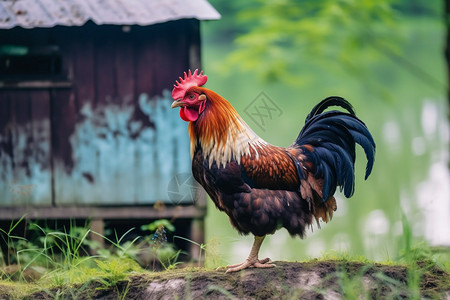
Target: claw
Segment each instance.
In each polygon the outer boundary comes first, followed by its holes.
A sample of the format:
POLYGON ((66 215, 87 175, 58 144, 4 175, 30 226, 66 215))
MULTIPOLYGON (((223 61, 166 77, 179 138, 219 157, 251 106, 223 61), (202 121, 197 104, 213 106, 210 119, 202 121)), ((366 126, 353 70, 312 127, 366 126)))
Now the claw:
POLYGON ((251 268, 271 268, 277 266, 274 264, 272 264, 270 259, 268 258, 264 258, 266 259, 258 260, 260 259, 255 259, 251 260, 247 259, 242 263, 233 265, 230 265, 225 268, 227 268, 226 273, 236 272, 244 269, 251 268))
POLYGON ((244 262, 240 264, 230 265, 225 268, 227 268, 226 273, 236 272, 248 268, 271 268, 277 266, 271 263, 271 259, 267 258, 260 260, 258 259, 258 255, 260 248, 265 236, 255 236, 253 245, 249 256, 244 262))

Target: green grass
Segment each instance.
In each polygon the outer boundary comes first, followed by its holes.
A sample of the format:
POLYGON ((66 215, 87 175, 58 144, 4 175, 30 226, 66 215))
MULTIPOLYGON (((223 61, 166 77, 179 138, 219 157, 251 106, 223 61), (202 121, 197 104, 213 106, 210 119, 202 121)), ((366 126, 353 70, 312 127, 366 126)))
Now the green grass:
MULTIPOLYGON (((199 244, 206 259, 206 268, 192 265, 181 269, 175 269, 177 261, 172 261, 170 266, 163 272, 153 272, 142 269, 137 262, 132 250, 133 246, 124 247, 119 241, 123 242, 124 236, 115 239, 109 255, 103 256, 86 254, 83 245, 89 245, 89 228, 87 223, 85 228, 71 227, 65 232, 55 232, 46 228, 38 227, 46 240, 57 237, 53 242, 59 251, 49 251, 50 245, 44 241, 45 247, 33 252, 42 259, 31 257, 30 261, 21 261, 17 252, 12 254, 15 261, 19 262, 17 272, 20 276, 11 276, 6 274, 3 267, 0 282, 0 294, 8 295, 13 299, 22 299, 33 293, 38 292, 54 299, 63 299, 67 297, 81 299, 100 290, 111 292, 119 299, 125 299, 136 277, 147 283, 155 279, 186 278, 185 295, 191 295, 191 278, 203 275, 217 277, 217 273, 210 273, 216 268, 219 261, 216 250, 217 245, 214 239, 205 244, 199 244), (33 279, 26 272, 39 267, 44 268, 40 278, 33 279)), ((348 299, 370 298, 361 283, 368 274, 376 279, 380 283, 379 292, 382 286, 389 285, 393 298, 405 294, 412 299, 420 298, 423 278, 440 267, 448 271, 448 249, 439 254, 424 243, 417 245, 412 242, 409 222, 404 219, 405 234, 401 250, 396 256, 395 261, 379 262, 347 252, 329 251, 318 258, 307 261, 305 267, 323 263, 336 266, 336 270, 327 275, 323 280, 324 286, 328 280, 336 283, 339 291, 348 299), (394 279, 377 270, 383 265, 392 266, 394 272, 399 273, 398 267, 406 269, 407 289, 400 278, 394 279)), ((233 296, 222 286, 211 281, 206 288, 210 292, 217 292, 229 297, 233 296)), ((441 282, 433 282, 440 290, 445 283, 450 289, 450 282, 444 278, 441 282)))
MULTIPOLYGON (((116 294, 125 298, 128 285, 121 289, 117 288, 119 283, 128 281, 131 275, 149 273, 139 265, 138 252, 154 250, 154 259, 158 260, 164 268, 172 268, 176 265, 179 252, 173 257, 174 250, 167 253, 168 248, 172 249, 172 246, 163 239, 158 238, 151 240, 151 235, 145 238, 137 237, 130 241, 125 241, 125 237, 129 234, 130 230, 120 237, 116 234, 115 239, 111 239, 90 230, 90 226, 88 222, 82 227, 78 227, 71 221, 69 228, 58 231, 32 223, 28 223, 28 230, 35 233, 33 239, 29 240, 13 234, 14 230, 21 222, 25 222, 24 217, 18 221, 12 222, 9 229, 0 231, 0 238, 5 241, 8 248, 8 257, 2 259, 0 266, 0 295, 9 295, 14 299, 22 299, 24 295, 39 291, 43 291, 53 298, 58 299, 69 293, 76 293, 71 296, 76 298, 95 281, 98 285, 97 289, 116 289, 116 294), (101 248, 89 238, 92 234, 98 235, 111 245, 107 248, 101 248), (94 256, 93 252, 98 252, 94 256), (162 254, 163 249, 166 253, 162 254)), ((162 220, 158 220, 157 230, 161 229, 162 220)))

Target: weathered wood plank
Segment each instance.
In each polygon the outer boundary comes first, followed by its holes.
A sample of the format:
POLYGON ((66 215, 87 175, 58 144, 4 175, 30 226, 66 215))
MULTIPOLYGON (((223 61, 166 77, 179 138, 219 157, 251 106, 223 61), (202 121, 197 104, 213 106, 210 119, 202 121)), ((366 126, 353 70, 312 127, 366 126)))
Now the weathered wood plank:
POLYGON ((75 101, 77 109, 79 109, 86 103, 93 103, 95 96, 95 83, 94 42, 95 39, 93 35, 96 27, 92 24, 88 24, 83 28, 74 27, 58 31, 58 40, 62 40, 64 41, 61 45, 61 50, 64 55, 64 68, 69 80, 72 82, 73 88, 75 95, 75 101), (71 38, 69 39, 65 38, 68 34, 71 38), (70 34, 66 31, 70 29, 70 34))
MULTIPOLYGON (((77 119, 75 97, 73 90, 51 90, 51 112, 52 150, 53 184, 54 197, 53 202, 58 203, 60 197, 65 198, 68 203, 76 203, 76 195, 72 195, 65 183, 65 179, 72 171, 74 167, 74 155, 70 137, 75 130, 76 120, 77 119)), ((82 188, 78 186, 73 185, 73 188, 82 188)), ((75 184, 77 181, 68 183, 75 184)))
POLYGON ((6 81, 0 81, 0 89, 39 89, 60 88, 68 88, 72 87, 72 83, 69 81, 60 81, 38 80, 27 80, 25 81, 10 82, 6 81))
POLYGON ((189 61, 189 65, 190 69, 201 69, 201 45, 200 26, 200 22, 197 20, 190 20, 189 25, 187 28, 188 32, 187 36, 188 36, 189 61))
POLYGON ((9 112, 9 116, 3 113, 8 121, 3 123, 1 132, 0 163, 1 168, 0 199, 0 206, 15 204, 20 205, 28 204, 39 205, 47 205, 51 203, 50 142, 50 135, 48 101, 48 93, 42 91, 31 93, 21 90, 1 94, 2 107, 9 112))
POLYGON ((206 214, 206 210, 192 206, 184 206, 166 207, 162 209, 158 209, 148 206, 136 206, 132 207, 128 206, 113 207, 91 206, 70 206, 62 207, 28 206, 9 206, 3 207, 0 211, 0 220, 4 220, 19 219, 24 216, 29 219, 61 219, 66 218, 74 219, 89 218, 112 219, 131 219, 135 218, 150 219, 173 218, 201 218, 206 214))
POLYGON ((191 27, 190 24, 194 20, 182 20, 175 22, 171 22, 164 24, 155 25, 154 43, 152 44, 156 47, 155 58, 156 69, 158 73, 155 79, 155 85, 158 90, 168 89, 170 91, 172 90, 174 82, 177 78, 190 68, 192 69, 189 59, 189 51, 190 43, 188 35, 190 34, 191 27), (170 39, 166 38, 170 35, 170 39))
POLYGON ((9 91, 2 91, 0 94, 0 205, 12 204, 13 193, 10 188, 11 181, 13 180, 13 167, 12 160, 13 156, 12 129, 13 116, 9 91))
POLYGON ((114 34, 118 27, 119 26, 102 26, 103 30, 96 30, 94 36, 94 64, 95 68, 94 73, 94 85, 96 97, 94 100, 96 104, 101 104, 115 102, 114 98, 117 94, 117 88, 115 62, 114 56, 116 51, 114 51, 116 44, 114 34))
POLYGON ((32 170, 33 177, 31 181, 34 186, 33 193, 33 203, 46 205, 52 202, 53 192, 52 194, 52 189, 51 142, 50 108, 50 94, 48 90, 36 90, 29 93, 31 109, 31 116, 30 120, 32 125, 31 131, 32 141, 32 151, 28 159, 31 161, 30 166, 32 170))
POLYGON ((128 27, 130 31, 124 31, 120 29, 116 29, 115 38, 114 56, 116 91, 116 96, 121 103, 127 105, 133 105, 136 99, 135 97, 136 87, 135 80, 136 82, 136 77, 134 49, 134 41, 132 32, 136 26, 128 27))
MULTIPOLYGON (((30 176, 31 178, 29 155, 31 152, 30 138, 31 140, 31 124, 27 123, 30 110, 29 102, 29 98, 27 94, 21 91, 17 91, 11 95, 11 121, 10 125, 11 133, 11 137, 12 153, 9 164, 11 164, 9 177, 7 181, 9 186, 10 197, 10 201, 17 205, 32 203, 31 198, 31 192, 34 186, 30 183, 30 176)), ((2 205, 8 204, 7 202, 2 205)))
MULTIPOLYGON (((149 95, 156 95, 162 91, 155 86, 156 79, 155 77, 157 72, 161 72, 158 76, 164 76, 165 70, 156 70, 156 66, 155 66, 157 55, 156 39, 155 38, 158 34, 154 27, 147 28, 141 27, 137 27, 132 33, 135 38, 135 52, 136 88, 137 94, 145 93, 149 95)), ((175 56, 173 59, 177 59, 175 56)))

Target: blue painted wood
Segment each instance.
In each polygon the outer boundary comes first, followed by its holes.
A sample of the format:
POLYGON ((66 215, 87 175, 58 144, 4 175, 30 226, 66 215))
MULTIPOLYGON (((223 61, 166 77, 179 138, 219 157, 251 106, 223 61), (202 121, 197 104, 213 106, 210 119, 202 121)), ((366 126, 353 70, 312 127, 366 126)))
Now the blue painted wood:
POLYGON ((3 94, 0 100, 0 106, 2 121, 0 128, 0 206, 25 205, 50 205, 52 200, 51 189, 51 173, 49 99, 48 92, 40 91, 31 94, 27 92, 22 91, 13 93, 3 94))
POLYGON ((108 205, 152 204, 158 201, 170 204, 193 203, 193 197, 190 189, 194 182, 190 174, 189 139, 187 133, 187 123, 182 121, 177 112, 170 108, 171 101, 170 92, 166 90, 163 95, 150 99, 145 93, 139 96, 139 107, 135 107, 110 103, 93 108, 87 103, 81 110, 81 122, 76 124, 74 133, 69 137, 72 148, 73 167, 70 173, 66 172, 63 165, 55 165, 55 197, 58 204, 85 204, 108 205), (133 115, 138 108, 143 112, 153 126, 145 127, 142 121, 133 120, 133 115), (179 185, 181 189, 178 194, 173 181, 179 178, 184 179, 179 185))

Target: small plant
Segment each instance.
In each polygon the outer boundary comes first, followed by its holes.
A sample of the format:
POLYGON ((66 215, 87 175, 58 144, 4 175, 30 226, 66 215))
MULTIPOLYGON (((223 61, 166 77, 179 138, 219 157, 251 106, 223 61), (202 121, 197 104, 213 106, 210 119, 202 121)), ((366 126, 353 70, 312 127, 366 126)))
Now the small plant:
POLYGON ((420 243, 413 246, 413 236, 411 226, 407 218, 405 213, 402 213, 403 242, 403 246, 397 261, 407 264, 407 275, 408 293, 410 299, 420 299, 420 284, 422 276, 424 273, 425 268, 435 265, 430 248, 424 243, 420 243), (422 266, 417 265, 422 261, 422 266))
MULTIPOLYGON (((69 270, 83 264, 92 258, 83 246, 90 232, 87 226, 83 227, 76 227, 72 221, 68 231, 65 227, 63 232, 56 231, 42 227, 37 224, 32 224, 33 228, 41 232, 42 236, 36 240, 41 243, 40 248, 29 248, 17 251, 17 257, 19 262, 21 262, 24 270, 35 265, 39 265, 41 260, 45 262, 45 267, 51 271, 50 273, 55 270, 69 270)), ((57 279, 58 275, 54 278, 57 279)))
POLYGON ((198 243, 189 239, 179 236, 174 236, 174 238, 176 238, 184 240, 189 242, 199 247, 200 248, 199 255, 197 259, 198 263, 199 268, 200 267, 202 260, 202 255, 206 250, 206 244, 200 243, 198 243))
POLYGON ((181 250, 176 251, 173 244, 167 242, 167 231, 171 232, 175 232, 175 227, 169 221, 165 219, 161 219, 145 225, 141 226, 141 230, 154 232, 153 235, 150 235, 144 238, 144 243, 148 245, 151 251, 152 255, 152 269, 155 270, 156 268, 156 261, 158 261, 165 270, 173 268, 178 264, 178 260, 181 250))
POLYGON ((115 253, 120 257, 128 257, 134 259, 136 259, 136 242, 142 237, 138 236, 133 239, 133 240, 125 242, 123 242, 124 238, 132 231, 135 229, 133 227, 126 232, 119 238, 116 231, 114 231, 115 235, 115 241, 111 240, 106 237, 101 235, 104 239, 108 241, 113 245, 117 252, 115 253))
POLYGON ((197 259, 198 265, 200 267, 204 256, 204 261, 205 267, 214 269, 222 265, 222 261, 218 252, 218 246, 219 242, 215 237, 211 238, 207 243, 198 243, 189 239, 179 236, 174 236, 174 238, 182 239, 199 247, 200 251, 199 250, 199 255, 197 259))
POLYGON ((6 256, 1 255, 2 261, 2 266, 9 265, 17 262, 15 254, 16 254, 19 246, 18 242, 26 243, 28 241, 24 238, 16 235, 15 236, 13 232, 22 221, 24 220, 25 216, 22 216, 17 222, 11 221, 11 223, 8 230, 3 230, 5 229, 0 228, 0 236, 7 248, 6 256))
POLYGON ((175 230, 175 228, 173 224, 169 221, 165 219, 159 219, 161 220, 157 220, 145 225, 142 225, 141 228, 142 231, 148 231, 155 232, 158 228, 162 227, 166 228, 169 232, 174 232, 175 230))
POLYGON ((120 257, 116 257, 105 260, 96 259, 95 262, 97 266, 100 270, 103 276, 99 278, 99 281, 104 284, 105 288, 114 287, 116 286, 118 282, 126 280, 127 277, 134 272, 142 270, 137 262, 129 258, 120 257))
POLYGON ((220 240, 215 237, 211 237, 207 242, 204 248, 205 248, 205 266, 206 268, 215 269, 224 264, 222 258, 219 253, 220 240))

